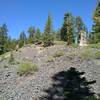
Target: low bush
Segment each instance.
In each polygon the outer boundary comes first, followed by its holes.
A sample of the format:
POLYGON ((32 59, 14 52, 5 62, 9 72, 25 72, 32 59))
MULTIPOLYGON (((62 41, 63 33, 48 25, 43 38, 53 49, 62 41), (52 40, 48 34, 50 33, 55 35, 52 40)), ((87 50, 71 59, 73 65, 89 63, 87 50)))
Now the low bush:
POLYGON ((53 42, 57 45, 61 45, 68 44, 66 42, 62 41, 55 41, 53 42))
POLYGON ((9 66, 8 65, 4 65, 4 68, 8 68, 9 66))
POLYGON ((85 60, 89 60, 95 58, 95 56, 92 50, 90 49, 86 49, 86 48, 82 50, 79 55, 80 55, 81 58, 85 60))
POLYGON ((91 97, 90 95, 89 100, 100 100, 100 98, 98 98, 94 95, 92 96, 91 97))
POLYGON ((78 48, 79 45, 77 44, 72 44, 71 46, 74 48, 78 48))
POLYGON ((54 58, 51 56, 50 55, 47 59, 47 62, 54 62, 54 58))
POLYGON ((100 49, 100 43, 96 43, 98 44, 88 44, 88 47, 92 48, 96 48, 100 49))
POLYGON ((100 51, 97 51, 95 54, 95 58, 98 59, 100 59, 100 51))
POLYGON ((78 57, 78 53, 74 51, 73 51, 66 53, 66 56, 74 58, 72 57, 75 57, 77 55, 78 57))
POLYGON ((9 63, 12 64, 16 63, 15 62, 13 52, 11 52, 9 59, 9 63))
POLYGON ((51 41, 47 41, 43 43, 45 44, 42 46, 46 47, 53 46, 55 44, 51 41))
POLYGON ((64 51, 57 51, 54 55, 54 57, 59 57, 64 55, 65 54, 64 51))
POLYGON ((17 74, 21 76, 24 75, 25 75, 25 76, 29 74, 33 74, 34 72, 38 70, 37 65, 30 62, 24 62, 26 63, 21 63, 18 68, 17 70, 17 74))

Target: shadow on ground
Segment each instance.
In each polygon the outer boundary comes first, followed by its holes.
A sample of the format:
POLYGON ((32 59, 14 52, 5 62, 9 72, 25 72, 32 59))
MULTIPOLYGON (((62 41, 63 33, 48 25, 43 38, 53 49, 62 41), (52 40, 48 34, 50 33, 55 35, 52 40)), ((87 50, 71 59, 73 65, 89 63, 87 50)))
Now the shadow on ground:
POLYGON ((56 74, 52 77, 53 81, 54 81, 52 85, 49 89, 43 91, 47 93, 47 96, 43 97, 40 97, 40 100, 100 100, 95 98, 97 97, 94 97, 94 95, 95 93, 91 90, 90 86, 91 88, 91 85, 95 83, 97 81, 90 81, 88 82, 84 76, 85 72, 81 72, 77 71, 75 68, 71 68, 67 71, 63 71, 56 74))

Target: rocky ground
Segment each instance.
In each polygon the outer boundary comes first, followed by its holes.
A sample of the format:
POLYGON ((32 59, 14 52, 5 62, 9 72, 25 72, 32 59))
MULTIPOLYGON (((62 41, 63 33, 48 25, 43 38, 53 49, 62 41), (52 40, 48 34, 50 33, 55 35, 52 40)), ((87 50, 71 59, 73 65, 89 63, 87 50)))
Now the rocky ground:
MULTIPOLYGON (((64 55, 60 57, 55 58, 54 62, 47 62, 47 60, 49 56, 53 56, 56 52, 60 50, 66 53, 72 51, 79 51, 83 48, 74 49, 76 48, 67 47, 64 45, 56 45, 58 46, 54 46, 47 48, 44 49, 37 46, 36 47, 32 47, 30 46, 24 47, 15 53, 14 56, 17 62, 18 61, 25 61, 27 60, 32 61, 32 62, 37 64, 39 69, 34 75, 22 76, 18 76, 16 72, 17 67, 18 69, 18 64, 12 65, 8 64, 7 60, 1 61, 0 64, 0 100, 41 100, 41 98, 39 98, 45 96, 49 95, 43 90, 45 90, 51 87, 53 83, 53 81, 52 77, 56 74, 62 71, 67 71, 70 67, 74 67, 75 68, 79 71, 84 71, 85 73, 86 71, 85 76, 88 80, 96 80, 96 83, 93 85, 93 89, 99 96, 100 92, 100 60, 82 60, 78 57, 77 56, 73 57, 70 57, 66 55, 64 55)), ((56 99, 59 100, 63 100, 63 98, 61 99, 56 99)), ((46 100, 47 99, 42 99, 42 100, 46 100)))

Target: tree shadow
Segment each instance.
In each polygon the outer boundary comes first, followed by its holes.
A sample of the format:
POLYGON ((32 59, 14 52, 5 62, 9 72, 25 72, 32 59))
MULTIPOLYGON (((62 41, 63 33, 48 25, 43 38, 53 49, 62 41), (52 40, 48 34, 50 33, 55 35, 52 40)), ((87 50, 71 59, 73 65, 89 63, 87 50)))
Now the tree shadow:
POLYGON ((56 74, 52 77, 53 81, 53 83, 51 87, 49 89, 45 90, 44 90, 47 94, 47 96, 41 97, 40 96, 40 100, 99 100, 93 95, 95 94, 91 89, 91 85, 97 82, 95 81, 87 81, 85 77, 84 76, 85 72, 80 72, 75 69, 75 68, 71 68, 67 71, 63 71, 56 74))

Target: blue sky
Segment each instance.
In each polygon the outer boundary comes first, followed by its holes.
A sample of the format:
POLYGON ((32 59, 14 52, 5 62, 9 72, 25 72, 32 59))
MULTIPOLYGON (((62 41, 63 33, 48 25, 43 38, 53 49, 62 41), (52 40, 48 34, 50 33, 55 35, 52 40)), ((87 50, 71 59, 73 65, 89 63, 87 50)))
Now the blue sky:
POLYGON ((53 18, 53 23, 54 29, 56 29, 60 28, 63 22, 64 13, 66 12, 70 12, 75 16, 80 16, 82 17, 84 22, 90 31, 92 26, 93 22, 92 18, 93 12, 94 11, 97 4, 97 0, 0 0, 0 24, 6 23, 8 27, 9 31, 9 35, 13 38, 18 38, 19 35, 21 31, 25 30, 27 33, 29 26, 35 26, 37 28, 38 26, 41 30, 43 32, 46 20, 49 12, 52 16, 53 18))

